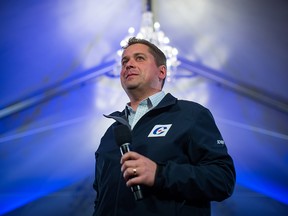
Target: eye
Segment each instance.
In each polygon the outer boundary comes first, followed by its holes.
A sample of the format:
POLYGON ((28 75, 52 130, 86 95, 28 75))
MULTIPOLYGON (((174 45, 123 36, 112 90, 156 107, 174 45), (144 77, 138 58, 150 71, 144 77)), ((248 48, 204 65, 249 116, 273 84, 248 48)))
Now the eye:
POLYGON ((141 61, 145 59, 143 56, 137 56, 136 59, 137 61, 141 61))
POLYGON ((121 62, 122 66, 125 66, 128 60, 127 59, 123 59, 121 62))

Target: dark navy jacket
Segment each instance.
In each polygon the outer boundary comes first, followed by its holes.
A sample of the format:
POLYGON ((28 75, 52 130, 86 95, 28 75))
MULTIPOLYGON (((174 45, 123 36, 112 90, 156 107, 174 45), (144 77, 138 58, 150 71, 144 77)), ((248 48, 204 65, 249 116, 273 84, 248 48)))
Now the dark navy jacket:
POLYGON ((94 215, 108 216, 112 215, 125 216, 131 215, 144 216, 157 215, 170 216, 211 215, 210 201, 221 201, 232 195, 235 182, 235 171, 232 159, 229 155, 222 137, 209 110, 198 104, 190 101, 178 100, 168 93, 159 104, 140 119, 132 130, 132 137, 131 150, 139 153, 155 161, 158 165, 154 187, 143 187, 145 199, 135 202, 132 191, 126 185, 120 169, 120 161, 121 155, 113 134, 113 128, 120 124, 128 124, 124 112, 114 112, 108 117, 112 117, 117 121, 110 126, 102 138, 96 154, 96 170, 94 186, 97 193, 94 215))

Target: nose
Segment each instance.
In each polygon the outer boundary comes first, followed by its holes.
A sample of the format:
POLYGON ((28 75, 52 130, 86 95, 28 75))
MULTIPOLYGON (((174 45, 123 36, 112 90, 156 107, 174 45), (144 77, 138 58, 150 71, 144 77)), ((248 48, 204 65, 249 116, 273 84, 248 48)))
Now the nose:
POLYGON ((135 66, 134 62, 135 63, 136 62, 132 59, 134 58, 130 58, 126 63, 125 68, 128 69, 136 67, 135 66))
POLYGON ((121 71, 121 75, 123 76, 127 76, 125 74, 129 73, 129 70, 135 68, 133 60, 129 59, 122 65, 121 71))

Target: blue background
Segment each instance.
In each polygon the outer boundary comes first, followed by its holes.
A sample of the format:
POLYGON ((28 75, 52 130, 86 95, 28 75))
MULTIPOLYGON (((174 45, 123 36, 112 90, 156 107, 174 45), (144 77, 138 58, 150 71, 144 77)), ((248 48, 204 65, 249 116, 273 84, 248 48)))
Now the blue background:
MULTIPOLYGON (((122 110, 128 100, 120 85, 115 68, 115 54, 120 47, 119 43, 126 36, 129 26, 139 30, 145 2, 132 0, 105 1, 93 0, 28 0, 24 1, 10 0, 1 0, 0 5, 0 145, 0 215, 12 216, 17 215, 92 215, 95 193, 92 188, 94 171, 94 155, 102 135, 112 122, 102 116, 116 110, 122 110)), ((234 159, 237 172, 237 184, 233 196, 221 203, 212 202, 214 215, 287 215, 288 211, 288 71, 288 3, 284 0, 238 0, 184 0, 180 1, 166 0, 153 1, 154 20, 160 22, 161 28, 170 39, 172 45, 178 49, 180 65, 172 74, 172 81, 165 83, 164 92, 170 92, 178 98, 192 100, 202 104, 210 109, 222 133, 230 153, 234 159)))

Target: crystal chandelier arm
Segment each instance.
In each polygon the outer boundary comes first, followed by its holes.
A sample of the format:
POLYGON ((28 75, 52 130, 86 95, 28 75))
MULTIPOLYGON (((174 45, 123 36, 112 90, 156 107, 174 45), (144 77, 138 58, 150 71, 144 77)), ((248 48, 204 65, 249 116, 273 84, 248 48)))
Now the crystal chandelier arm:
POLYGON ((150 0, 146 0, 146 11, 148 12, 152 12, 152 1, 150 0))

